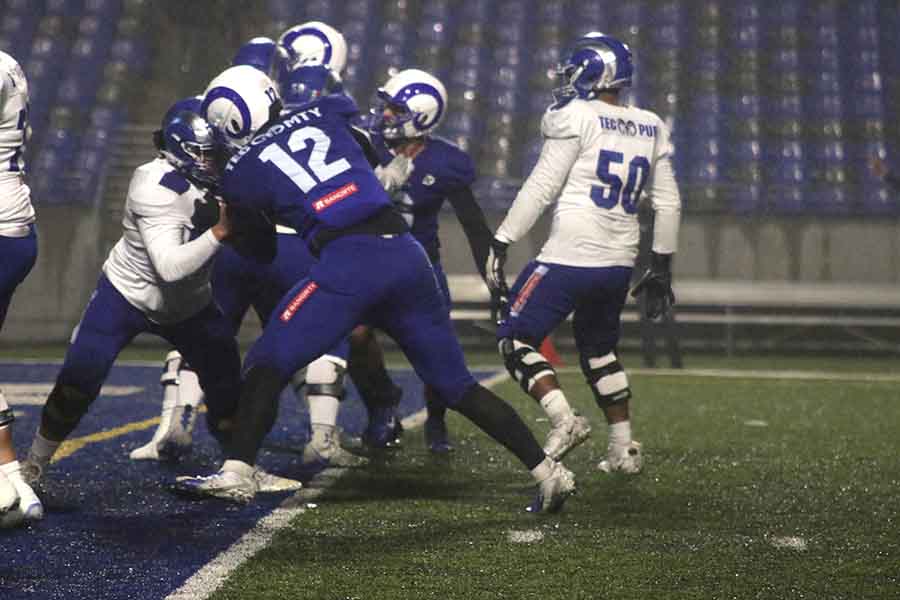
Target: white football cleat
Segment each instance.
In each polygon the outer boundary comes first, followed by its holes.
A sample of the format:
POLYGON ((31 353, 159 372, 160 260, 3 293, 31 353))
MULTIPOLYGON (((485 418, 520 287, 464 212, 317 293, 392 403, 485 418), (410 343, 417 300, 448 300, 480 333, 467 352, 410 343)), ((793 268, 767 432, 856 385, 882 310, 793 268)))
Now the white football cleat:
POLYGON ((221 469, 215 474, 208 476, 180 476, 176 478, 175 491, 197 498, 218 498, 240 503, 247 504, 252 501, 259 489, 259 485, 254 475, 255 468, 240 461, 227 460, 221 469))
POLYGON ((296 491, 302 488, 302 484, 300 481, 275 475, 267 472, 261 469, 257 468, 254 474, 254 478, 258 484, 258 493, 275 493, 296 491))
POLYGON ((4 473, 0 470, 0 514, 5 513, 13 508, 16 504, 19 498, 18 492, 12 482, 10 482, 4 473))
POLYGON ((129 458, 133 460, 175 461, 190 454, 192 449, 192 436, 191 432, 185 431, 177 431, 171 433, 160 439, 153 439, 145 445, 130 451, 129 458))
POLYGON ((314 429, 310 440, 304 447, 302 458, 302 463, 307 466, 319 465, 324 468, 331 467, 358 467, 367 464, 368 459, 354 454, 341 447, 338 436, 333 431, 327 431, 320 429, 314 429))
POLYGON ((642 456, 641 445, 638 441, 633 441, 625 446, 609 447, 607 453, 607 458, 601 461, 598 465, 598 469, 604 473, 621 472, 627 474, 637 474, 641 472, 643 463, 642 456))
POLYGON ((45 465, 33 459, 31 455, 30 455, 24 460, 20 462, 20 473, 24 482, 30 486, 34 486, 40 482, 42 478, 45 465))
POLYGON ((560 510, 568 497, 574 494, 576 490, 576 485, 573 473, 560 463, 554 463, 550 476, 538 484, 538 493, 534 501, 526 508, 527 512, 537 513, 542 512, 554 513, 560 510))
POLYGON ((544 448, 545 454, 556 461, 560 460, 573 449, 588 439, 592 431, 588 419, 573 412, 571 417, 567 418, 549 432, 544 448))

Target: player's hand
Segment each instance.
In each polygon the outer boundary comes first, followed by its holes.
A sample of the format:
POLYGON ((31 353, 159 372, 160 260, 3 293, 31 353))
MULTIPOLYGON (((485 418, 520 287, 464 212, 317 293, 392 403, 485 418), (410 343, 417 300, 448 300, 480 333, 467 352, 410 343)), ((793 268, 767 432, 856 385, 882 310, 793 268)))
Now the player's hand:
POLYGON ((508 293, 504 268, 507 257, 507 252, 508 244, 493 237, 490 247, 485 266, 485 280, 488 287, 492 294, 496 292, 508 293))
POLYGON ((213 234, 217 240, 222 241, 229 237, 232 233, 232 222, 227 205, 224 202, 218 201, 219 217, 218 221, 211 229, 213 234))
POLYGON ((651 256, 651 264, 631 291, 632 298, 644 294, 644 307, 647 318, 655 320, 666 314, 675 303, 675 296, 671 286, 671 254, 658 254, 653 252, 651 256))

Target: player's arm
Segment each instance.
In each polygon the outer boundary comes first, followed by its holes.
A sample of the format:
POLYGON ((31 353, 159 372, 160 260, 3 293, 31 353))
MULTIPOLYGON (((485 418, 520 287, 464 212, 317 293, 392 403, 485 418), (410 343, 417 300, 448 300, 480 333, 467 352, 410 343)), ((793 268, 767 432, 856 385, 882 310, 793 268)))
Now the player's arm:
POLYGON ((446 197, 451 204, 467 238, 480 275, 485 279, 485 267, 491 243, 492 235, 484 214, 475 197, 470 186, 463 186, 452 190, 446 197))
POLYGON ((538 161, 531 173, 517 195, 509 211, 494 235, 490 246, 485 268, 485 278, 488 286, 495 295, 506 296, 505 266, 507 247, 522 238, 533 226, 545 209, 555 201, 580 153, 581 147, 580 140, 576 137, 546 137, 538 161))
POLYGON ((672 258, 678 247, 678 237, 681 221, 681 200, 671 163, 671 146, 666 128, 661 125, 657 151, 647 187, 654 213, 652 248, 649 267, 632 290, 632 296, 646 294, 646 315, 653 320, 666 313, 675 302, 675 298, 671 285, 671 266, 672 258))
POLYGON ((347 125, 352 136, 362 149, 367 160, 373 169, 380 165, 380 160, 376 149, 369 134, 363 129, 353 125, 347 125))
POLYGON ((221 242, 231 233, 227 210, 220 210, 219 218, 216 224, 192 241, 184 242, 185 224, 173 215, 151 210, 144 214, 136 213, 137 226, 154 268, 162 279, 167 282, 176 282, 195 273, 209 261, 221 247, 221 242))

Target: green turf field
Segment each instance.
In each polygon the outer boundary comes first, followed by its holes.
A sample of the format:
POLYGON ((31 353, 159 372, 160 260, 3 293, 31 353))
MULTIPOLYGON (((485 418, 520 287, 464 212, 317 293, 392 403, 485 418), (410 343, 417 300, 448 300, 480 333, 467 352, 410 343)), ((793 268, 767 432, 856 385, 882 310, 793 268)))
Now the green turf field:
MULTIPOLYGON (((577 373, 561 378, 573 402, 595 423, 595 437, 565 460, 578 477, 579 491, 560 515, 536 517, 522 512, 532 493, 529 477, 507 453, 455 415, 449 417, 459 450, 449 461, 435 461, 424 450, 419 430, 406 434, 407 449, 391 456, 385 464, 348 472, 288 528, 277 533, 272 544, 236 571, 212 598, 422 599, 571 598, 900 598, 900 499, 900 382, 873 382, 858 374, 853 381, 812 381, 644 375, 632 376, 634 432, 645 448, 645 472, 638 477, 605 476, 594 469, 605 448, 606 430, 577 373)), ((498 387, 543 437, 548 427, 539 408, 508 381, 498 387)), ((852 369, 891 375, 890 361, 843 362, 852 369)), ((777 361, 782 368, 830 368, 831 361, 777 361)), ((752 368, 765 368, 765 361, 749 360, 752 368)))

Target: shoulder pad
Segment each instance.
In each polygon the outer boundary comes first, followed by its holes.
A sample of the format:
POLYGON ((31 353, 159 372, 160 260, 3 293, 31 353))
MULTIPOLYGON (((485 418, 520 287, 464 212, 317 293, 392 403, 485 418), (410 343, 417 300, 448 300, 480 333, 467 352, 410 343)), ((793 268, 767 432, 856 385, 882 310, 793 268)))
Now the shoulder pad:
POLYGON ((562 139, 580 136, 585 119, 590 117, 590 110, 584 101, 575 99, 568 102, 551 106, 544 114, 541 124, 541 132, 544 137, 562 139))
POLYGON ((172 191, 180 195, 186 193, 190 187, 190 184, 186 178, 176 171, 169 171, 163 175, 159 182, 159 185, 172 191))
POLYGON ((443 165, 447 169, 449 177, 454 181, 457 186, 467 186, 472 184, 476 178, 476 171, 474 162, 470 155, 451 142, 438 138, 434 139, 442 145, 443 161, 443 165))
POLYGON ((349 119, 359 113, 359 109, 354 100, 349 96, 345 94, 331 94, 320 99, 319 103, 326 112, 340 115, 349 119))

